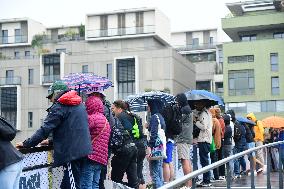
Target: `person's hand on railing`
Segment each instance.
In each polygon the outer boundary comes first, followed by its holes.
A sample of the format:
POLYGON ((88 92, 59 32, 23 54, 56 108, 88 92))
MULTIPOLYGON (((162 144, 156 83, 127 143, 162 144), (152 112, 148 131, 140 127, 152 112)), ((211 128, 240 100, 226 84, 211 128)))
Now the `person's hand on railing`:
POLYGON ((18 149, 23 148, 23 142, 20 142, 16 144, 16 148, 18 149))
POLYGON ((47 139, 43 140, 40 144, 40 146, 48 146, 49 144, 49 139, 47 139))

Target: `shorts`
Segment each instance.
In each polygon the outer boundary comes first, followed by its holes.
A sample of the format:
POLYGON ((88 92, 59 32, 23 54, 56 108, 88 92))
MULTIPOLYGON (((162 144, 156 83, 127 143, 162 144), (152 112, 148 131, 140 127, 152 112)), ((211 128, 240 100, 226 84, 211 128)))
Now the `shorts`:
MULTIPOLYGON (((249 142, 251 143, 247 143, 247 149, 250 149, 255 147, 255 142, 249 142)), ((253 153, 249 155, 249 158, 252 154, 252 157, 255 157, 255 152, 256 151, 252 152, 253 153)))
POLYGON ((177 149, 178 159, 185 159, 190 160, 190 144, 184 143, 177 143, 177 149))
POLYGON ((173 155, 174 143, 170 141, 169 140, 166 144, 166 152, 167 158, 162 161, 165 163, 171 163, 173 159, 173 155))

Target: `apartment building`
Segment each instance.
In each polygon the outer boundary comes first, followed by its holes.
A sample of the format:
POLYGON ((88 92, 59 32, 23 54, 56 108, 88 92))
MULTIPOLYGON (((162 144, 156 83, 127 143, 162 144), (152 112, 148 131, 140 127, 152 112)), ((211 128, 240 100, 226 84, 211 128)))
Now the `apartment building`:
POLYGON ((222 69, 223 65, 222 52, 222 44, 219 42, 217 42, 218 36, 217 27, 212 29, 192 30, 176 32, 171 33, 171 42, 172 46, 176 49, 178 53, 185 57, 191 62, 195 64, 196 68, 196 89, 202 89, 206 90, 211 91, 223 97, 223 80, 222 69))
POLYGON ((258 1, 251 1, 226 4, 232 15, 222 19, 222 28, 233 41, 223 44, 224 60, 224 98, 227 109, 233 109, 239 114, 244 115, 249 112, 255 112, 259 119, 271 115, 277 115, 284 116, 284 39, 284 22, 283 1, 268 1, 262 0, 258 1))
POLYGON ((81 72, 93 72, 101 76, 105 76, 113 81, 115 86, 104 92, 111 101, 119 98, 123 99, 128 95, 150 90, 165 90, 175 94, 195 88, 195 66, 179 54, 170 45, 170 20, 156 8, 140 8, 115 11, 103 13, 86 15, 85 25, 52 27, 47 27, 35 33, 32 26, 27 32, 28 36, 31 31, 35 40, 22 46, 15 43, 4 44, 0 48, 0 92, 0 113, 20 130, 16 140, 21 140, 29 136, 41 125, 45 115, 45 110, 50 104, 45 97, 49 86, 55 81, 70 73, 81 72))

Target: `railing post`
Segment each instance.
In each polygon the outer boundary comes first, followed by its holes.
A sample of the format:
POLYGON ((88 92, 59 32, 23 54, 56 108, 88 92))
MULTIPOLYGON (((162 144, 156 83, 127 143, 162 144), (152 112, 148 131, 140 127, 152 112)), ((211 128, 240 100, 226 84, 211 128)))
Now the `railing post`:
POLYGON ((255 189, 254 176, 254 162, 253 157, 251 152, 250 155, 250 165, 251 179, 251 189, 255 189))
POLYGON ((271 148, 268 147, 267 150, 267 189, 271 189, 270 172, 271 172, 271 159, 270 152, 271 148))
POLYGON ((230 163, 229 161, 226 165, 227 173, 227 189, 230 189, 231 187, 231 181, 232 177, 230 176, 232 176, 231 171, 230 163))
MULTIPOLYGON (((283 164, 282 159, 284 159, 280 156, 283 156, 280 154, 284 153, 282 147, 281 149, 281 145, 279 145, 279 189, 283 189, 283 170, 284 172, 283 168, 283 164)), ((282 145, 284 145, 283 143, 282 145)))
MULTIPOLYGON (((198 169, 198 165, 197 152, 197 144, 194 144, 193 147, 193 171, 196 171, 198 169)), ((192 189, 195 189, 196 187, 196 179, 198 176, 194 178, 192 178, 192 189)))

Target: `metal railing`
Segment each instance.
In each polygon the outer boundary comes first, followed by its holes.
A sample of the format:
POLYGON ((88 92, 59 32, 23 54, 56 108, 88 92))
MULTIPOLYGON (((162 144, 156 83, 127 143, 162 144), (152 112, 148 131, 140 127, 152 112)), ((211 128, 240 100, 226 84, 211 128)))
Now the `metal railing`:
POLYGON ((58 80, 60 80, 60 75, 46 75, 42 76, 43 80, 42 79, 43 83, 52 83, 58 80))
POLYGON ((15 76, 17 77, 1 77, 0 80, 0 85, 21 85, 21 77, 19 76, 15 76))
POLYGON ((11 44, 23 43, 27 43, 28 41, 28 36, 26 35, 16 35, 14 36, 1 36, 0 45, 11 44))
POLYGON ((188 51, 195 50, 210 49, 215 49, 217 44, 218 43, 200 43, 198 44, 188 44, 181 46, 177 46, 173 47, 179 52, 180 51, 188 51))
MULTIPOLYGON (((177 187, 183 184, 189 180, 192 179, 192 184, 193 184, 192 188, 195 189, 196 186, 195 179, 197 176, 207 172, 221 166, 222 165, 227 164, 227 175, 231 175, 230 169, 229 162, 239 158, 245 155, 247 155, 251 154, 251 153, 264 148, 267 148, 281 144, 284 144, 284 141, 279 141, 281 142, 276 142, 256 147, 247 150, 231 156, 223 159, 207 166, 192 172, 186 175, 167 184, 159 188, 160 189, 171 189, 175 187, 177 187)), ((269 154, 267 157, 267 189, 271 189, 270 171, 271 160, 269 154)), ((281 161, 281 152, 279 152, 279 169, 280 167, 279 176, 279 189, 283 189, 283 171, 281 171, 282 162, 281 161)), ((255 189, 254 176, 253 161, 254 160, 250 159, 250 167, 251 185, 249 188, 255 189)), ((231 188, 231 179, 226 179, 226 186, 228 189, 231 188)), ((283 150, 280 146, 280 151, 283 150)))
POLYGON ((80 36, 80 34, 75 34, 73 35, 60 35, 54 36, 48 35, 44 35, 43 38, 42 42, 45 43, 54 43, 61 42, 72 41, 76 41, 85 40, 85 37, 84 36, 80 36))

